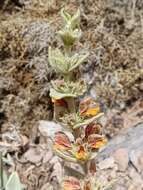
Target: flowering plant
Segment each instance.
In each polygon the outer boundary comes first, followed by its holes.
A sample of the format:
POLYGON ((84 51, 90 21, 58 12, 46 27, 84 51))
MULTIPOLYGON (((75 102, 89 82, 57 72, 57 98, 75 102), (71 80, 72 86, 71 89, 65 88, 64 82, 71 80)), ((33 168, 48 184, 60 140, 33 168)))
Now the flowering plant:
POLYGON ((80 12, 79 10, 72 16, 64 10, 61 10, 61 16, 63 17, 65 24, 64 28, 58 32, 62 40, 63 44, 63 50, 49 48, 49 62, 50 64, 60 76, 60 80, 52 81, 51 85, 50 94, 52 101, 54 105, 54 119, 58 122, 63 126, 63 130, 56 132, 54 137, 53 148, 55 152, 58 155, 66 161, 77 163, 84 169, 85 175, 85 180, 78 178, 74 176, 69 176, 65 177, 61 186, 62 190, 90 190, 95 189, 95 182, 93 177, 97 168, 93 162, 97 154, 99 149, 105 145, 107 141, 102 132, 102 126, 98 122, 98 118, 104 114, 101 113, 100 106, 90 97, 83 98, 78 104, 76 100, 79 96, 83 96, 87 89, 85 83, 82 79, 76 78, 74 74, 80 65, 84 62, 88 55, 88 53, 74 53, 73 48, 74 44, 79 40, 81 36, 80 23, 80 12))

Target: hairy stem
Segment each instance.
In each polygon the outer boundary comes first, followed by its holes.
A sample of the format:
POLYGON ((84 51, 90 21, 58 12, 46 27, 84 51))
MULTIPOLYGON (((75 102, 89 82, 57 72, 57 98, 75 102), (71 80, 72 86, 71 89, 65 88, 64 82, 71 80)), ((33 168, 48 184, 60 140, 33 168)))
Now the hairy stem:
POLYGON ((67 103, 68 105, 68 109, 70 113, 76 113, 76 109, 75 100, 74 98, 66 98, 67 103))

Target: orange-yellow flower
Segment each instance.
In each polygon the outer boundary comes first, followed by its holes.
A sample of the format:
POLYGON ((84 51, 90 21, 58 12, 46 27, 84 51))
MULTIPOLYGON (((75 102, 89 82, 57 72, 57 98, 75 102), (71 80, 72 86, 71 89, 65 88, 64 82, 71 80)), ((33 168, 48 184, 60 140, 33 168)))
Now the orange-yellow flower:
POLYGON ((94 99, 88 98, 87 98, 81 102, 79 107, 80 115, 85 117, 96 116, 100 111, 100 107, 92 100, 94 99))
POLYGON ((89 146, 93 149, 98 149, 102 147, 107 143, 107 139, 105 137, 94 135, 90 135, 88 138, 88 142, 89 146))
POLYGON ((84 146, 80 145, 77 150, 75 154, 76 159, 78 160, 85 161, 89 158, 89 154, 85 148, 84 146))
POLYGON ((63 150, 67 150, 71 149, 71 143, 68 137, 62 132, 57 132, 59 133, 56 133, 54 141, 54 148, 56 149, 63 150))
POLYGON ((86 181, 84 185, 83 190, 92 190, 91 183, 90 181, 86 181))
POLYGON ((88 125, 87 125, 85 129, 85 138, 87 139, 90 135, 95 134, 100 134, 101 133, 101 129, 102 127, 100 124, 92 123, 88 125))
POLYGON ((63 190, 81 190, 81 188, 80 183, 78 179, 74 177, 68 177, 68 178, 64 180, 63 185, 63 190))

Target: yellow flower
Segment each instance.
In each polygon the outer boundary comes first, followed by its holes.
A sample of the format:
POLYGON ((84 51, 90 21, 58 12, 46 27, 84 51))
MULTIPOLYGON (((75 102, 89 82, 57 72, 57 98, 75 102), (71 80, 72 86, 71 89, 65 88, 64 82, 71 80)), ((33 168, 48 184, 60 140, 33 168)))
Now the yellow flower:
POLYGON ((92 190, 91 183, 90 181, 85 181, 85 183, 83 189, 84 190, 92 190))
POLYGON ((107 144, 107 139, 104 137, 100 135, 90 135, 88 138, 88 142, 89 146, 93 149, 98 149, 106 145, 104 144, 107 144))
POLYGON ((84 161, 88 160, 89 156, 89 154, 84 147, 85 146, 80 145, 78 148, 78 149, 75 154, 76 159, 79 160, 84 161))
POLYGON ((95 116, 100 112, 100 108, 99 105, 97 105, 91 98, 87 98, 81 102, 79 107, 80 113, 80 115, 86 117, 90 117, 91 115, 91 117, 95 116))

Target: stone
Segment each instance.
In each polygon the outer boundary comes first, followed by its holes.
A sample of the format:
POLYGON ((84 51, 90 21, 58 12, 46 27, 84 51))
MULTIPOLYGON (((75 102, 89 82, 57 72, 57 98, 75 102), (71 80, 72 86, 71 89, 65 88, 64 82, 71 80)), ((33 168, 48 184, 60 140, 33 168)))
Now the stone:
POLYGON ((62 126, 52 121, 50 121, 40 120, 39 123, 39 128, 38 126, 39 131, 42 136, 48 137, 52 139, 54 138, 56 132, 61 131, 62 131, 62 126))
POLYGON ((132 185, 137 186, 135 187, 140 187, 140 190, 143 189, 143 181, 140 175, 134 168, 130 168, 129 175, 129 176, 132 180, 132 185))
POLYGON ((47 183, 43 185, 41 189, 42 190, 53 190, 54 189, 52 185, 49 183, 47 183))
POLYGON ((115 158, 115 163, 117 163, 118 167, 119 172, 120 171, 124 171, 128 168, 129 158, 127 150, 124 148, 120 148, 116 150, 113 154, 114 160, 115 158))
POLYGON ((117 185, 116 188, 116 190, 127 190, 125 186, 117 185))
POLYGON ((110 157, 104 160, 100 161, 98 165, 99 169, 104 170, 102 169, 106 169, 113 168, 115 166, 114 163, 114 158, 112 157, 110 157))
POLYGON ((116 170, 115 169, 111 171, 110 174, 111 179, 115 179, 117 176, 116 170))
POLYGON ((33 147, 31 148, 24 154, 24 158, 28 161, 32 163, 36 164, 42 161, 44 155, 44 151, 39 148, 40 147, 34 148, 33 147))
POLYGON ((140 157, 138 159, 140 167, 141 172, 143 172, 143 151, 140 155, 140 157))
POLYGON ((142 151, 138 150, 132 150, 130 154, 130 160, 133 165, 137 170, 139 173, 143 170, 143 158, 141 157, 143 157, 142 153, 143 155, 142 151))
POLYGON ((54 154, 50 151, 49 151, 44 155, 43 159, 43 163, 47 163, 48 162, 52 159, 53 155, 54 154))

